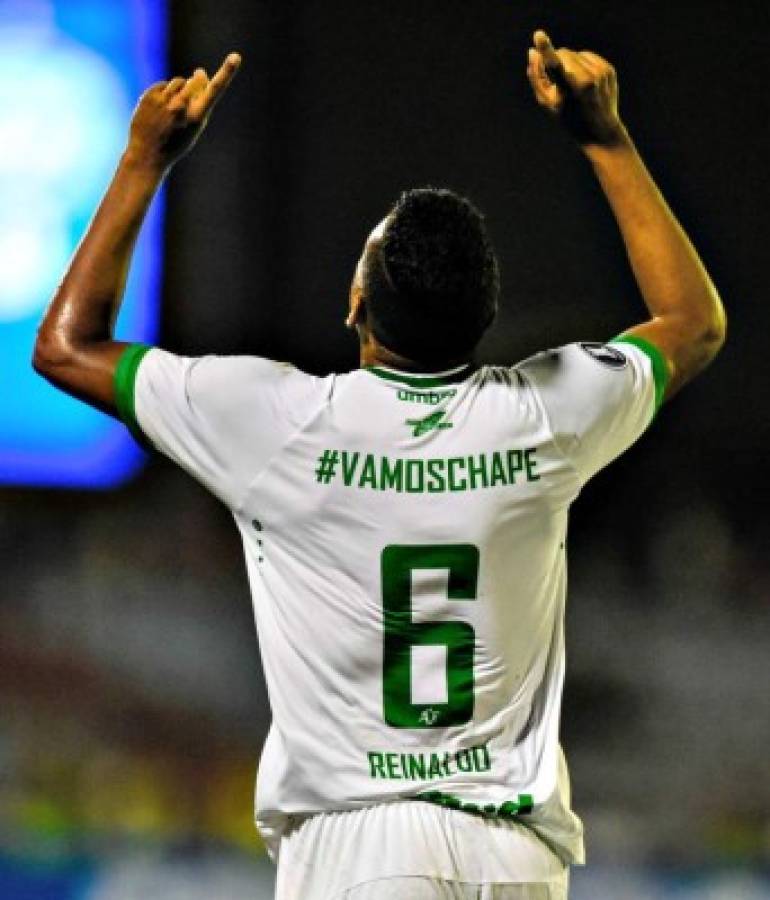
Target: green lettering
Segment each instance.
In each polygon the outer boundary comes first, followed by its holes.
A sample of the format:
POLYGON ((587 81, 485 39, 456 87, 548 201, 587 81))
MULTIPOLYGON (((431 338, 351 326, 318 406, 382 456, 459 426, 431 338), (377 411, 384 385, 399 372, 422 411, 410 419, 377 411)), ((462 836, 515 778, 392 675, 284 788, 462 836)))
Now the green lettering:
POLYGON ((458 771, 463 772, 468 772, 473 770, 473 762, 469 750, 465 749, 463 750, 457 751, 455 759, 458 771))
POLYGON ((428 771, 428 778, 441 777, 442 774, 440 764, 440 759, 437 753, 430 753, 430 761, 428 771))
POLYGON ((508 470, 508 478, 509 484, 516 484, 516 473, 522 471, 522 454, 520 450, 509 450, 507 454, 508 470))
POLYGON ((458 482, 455 478, 455 468, 465 469, 465 458, 461 457, 455 457, 448 460, 449 487, 450 491, 462 491, 467 489, 467 479, 463 478, 458 482))
POLYGON ((480 454, 476 457, 472 456, 467 457, 468 472, 469 476, 471 489, 476 489, 477 485, 476 480, 480 476, 482 487, 488 487, 488 476, 486 468, 486 458, 485 454, 480 454))
POLYGON ((427 462, 427 469, 429 478, 427 486, 427 491, 433 493, 442 492, 446 490, 446 484, 443 472, 445 461, 444 459, 429 459, 427 462))
POLYGON ((366 486, 377 489, 376 470, 373 454, 366 454, 363 467, 359 481, 359 488, 362 488, 366 486))
POLYGON ((537 465, 537 460, 533 458, 536 452, 536 448, 528 448, 524 454, 527 477, 528 481, 535 481, 540 479, 540 474, 534 474, 534 470, 537 465))
POLYGON ((507 481, 502 457, 500 453, 495 451, 492 456, 492 464, 491 479, 490 483, 492 487, 496 486, 499 484, 506 485, 507 481))
POLYGON ((435 406, 445 399, 453 396, 457 393, 456 389, 441 390, 437 391, 421 392, 404 389, 399 389, 397 396, 400 401, 435 406))
POLYGON ((445 752, 442 762, 443 772, 446 777, 452 774, 450 767, 450 754, 447 752, 445 752))
POLYGON ((349 487, 352 483, 358 463, 360 455, 358 451, 351 454, 345 451, 342 451, 342 469, 343 479, 345 486, 349 487))
POLYGON ((425 759, 422 754, 417 755, 409 754, 409 765, 408 772, 409 778, 424 780, 426 776, 426 768, 425 759))
POLYGON ((370 776, 373 778, 380 777, 385 778, 386 776, 384 766, 383 754, 378 752, 368 752, 367 756, 368 756, 370 768, 370 776))
POLYGON ((424 491, 424 464, 422 459, 406 460, 406 491, 412 493, 420 493, 424 491), (417 478, 414 479, 412 473, 417 471, 417 478))
POLYGON ((401 459, 397 459, 391 464, 387 457, 382 457, 381 462, 381 490, 394 489, 400 493, 402 490, 403 466, 401 459))
POLYGON ((491 761, 489 752, 486 744, 471 748, 475 765, 475 771, 483 772, 484 771, 489 771, 491 767, 491 761))
POLYGON ((394 779, 399 779, 402 777, 399 773, 398 764, 398 754, 394 752, 385 753, 385 757, 387 772, 387 777, 394 779))

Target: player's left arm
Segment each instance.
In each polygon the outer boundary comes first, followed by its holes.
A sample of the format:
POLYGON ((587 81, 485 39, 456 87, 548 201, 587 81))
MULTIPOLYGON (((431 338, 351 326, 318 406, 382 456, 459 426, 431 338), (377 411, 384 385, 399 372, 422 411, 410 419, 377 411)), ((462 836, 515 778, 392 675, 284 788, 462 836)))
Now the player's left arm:
POLYGON ((171 167, 193 147, 206 125, 210 113, 231 82, 241 63, 240 55, 231 52, 211 80, 201 67, 190 78, 176 77, 153 85, 142 95, 132 118, 128 141, 114 177, 43 318, 34 349, 33 364, 36 371, 63 390, 111 414, 117 415, 114 381, 116 367, 127 345, 113 339, 113 328, 120 307, 135 242, 152 199, 171 167))
POLYGON ((665 369, 659 376, 667 399, 694 377, 715 357, 725 340, 726 326, 725 312, 718 293, 690 239, 670 209, 636 149, 618 112, 618 87, 615 69, 608 61, 592 51, 555 50, 546 32, 536 31, 528 57, 528 74, 537 102, 562 123, 574 137, 589 160, 616 219, 638 287, 649 313, 649 319, 628 330, 622 338, 653 350, 665 369))

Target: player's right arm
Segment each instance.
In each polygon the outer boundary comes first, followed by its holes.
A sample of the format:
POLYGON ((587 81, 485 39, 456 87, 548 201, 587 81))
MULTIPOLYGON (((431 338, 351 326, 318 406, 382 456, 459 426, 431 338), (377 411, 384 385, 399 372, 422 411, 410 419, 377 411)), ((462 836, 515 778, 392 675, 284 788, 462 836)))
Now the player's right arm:
POLYGON ((204 129, 215 104, 228 87, 240 65, 240 55, 230 53, 211 80, 203 69, 197 69, 190 78, 179 77, 153 85, 142 95, 132 118, 128 143, 114 177, 47 310, 39 328, 33 359, 34 369, 59 388, 112 415, 119 414, 115 383, 120 364, 130 350, 127 344, 114 340, 113 329, 121 304, 134 246, 147 210, 166 173, 193 146, 204 129))
POLYGON ((723 306, 715 287, 690 240, 674 216, 641 159, 619 115, 617 81, 614 68, 599 55, 587 51, 555 50, 543 30, 534 34, 534 47, 529 49, 527 73, 537 102, 567 127, 591 163, 618 223, 637 284, 651 318, 627 331, 623 336, 648 342, 661 352, 668 367, 665 397, 669 397, 704 368, 718 352, 725 340, 726 322, 723 306))

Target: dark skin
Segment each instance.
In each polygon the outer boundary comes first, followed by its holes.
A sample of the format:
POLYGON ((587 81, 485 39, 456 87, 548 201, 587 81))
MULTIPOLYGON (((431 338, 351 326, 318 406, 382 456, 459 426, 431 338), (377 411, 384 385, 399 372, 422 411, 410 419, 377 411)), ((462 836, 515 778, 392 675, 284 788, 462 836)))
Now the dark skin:
POLYGON ((121 302, 135 242, 151 201, 169 171, 198 141, 215 106, 229 86, 242 62, 239 54, 229 54, 211 80, 200 67, 188 78, 179 77, 152 85, 140 98, 132 119, 128 143, 108 189, 42 321, 35 346, 33 364, 36 370, 63 390, 115 416, 114 374, 117 362, 128 344, 113 340, 113 330, 121 302))
MULTIPOLYGON (((590 51, 555 50, 546 32, 536 31, 528 55, 527 75, 536 101, 571 133, 590 163, 616 218, 639 289, 649 312, 649 319, 626 331, 659 347, 667 363, 670 377, 665 396, 670 397, 713 359, 725 340, 725 316, 720 297, 687 236, 671 212, 639 156, 618 113, 618 91, 615 70, 605 59, 590 51)), ((188 79, 179 77, 152 86, 142 97, 132 119, 128 143, 109 188, 41 324, 34 352, 34 368, 62 389, 115 416, 114 371, 126 345, 112 337, 135 241, 150 203, 167 172, 196 144, 214 107, 229 86, 242 61, 231 53, 211 80, 201 68, 188 79)), ((381 238, 384 219, 367 241, 351 285, 347 325, 359 333, 361 366, 382 365, 404 370, 426 371, 430 368, 396 354, 377 341, 369 324, 363 277, 366 258, 381 238)), ((447 360, 442 369, 467 361, 447 360)))

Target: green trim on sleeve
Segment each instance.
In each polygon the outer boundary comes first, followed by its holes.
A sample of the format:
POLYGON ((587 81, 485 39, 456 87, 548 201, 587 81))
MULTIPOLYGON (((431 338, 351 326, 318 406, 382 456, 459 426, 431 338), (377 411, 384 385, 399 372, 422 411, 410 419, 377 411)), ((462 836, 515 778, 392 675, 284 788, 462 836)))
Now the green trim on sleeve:
POLYGON ((119 359, 114 376, 115 401, 119 415, 137 441, 147 447, 147 440, 144 436, 136 418, 135 407, 135 383, 138 369, 142 359, 152 347, 144 344, 133 344, 128 346, 119 359))
POLYGON ((657 413, 663 402, 666 387, 670 378, 669 368, 665 358, 659 348, 645 339, 632 335, 620 335, 609 342, 614 344, 621 343, 633 344, 650 358, 652 365, 652 370, 655 388, 655 402, 653 416, 657 413))

